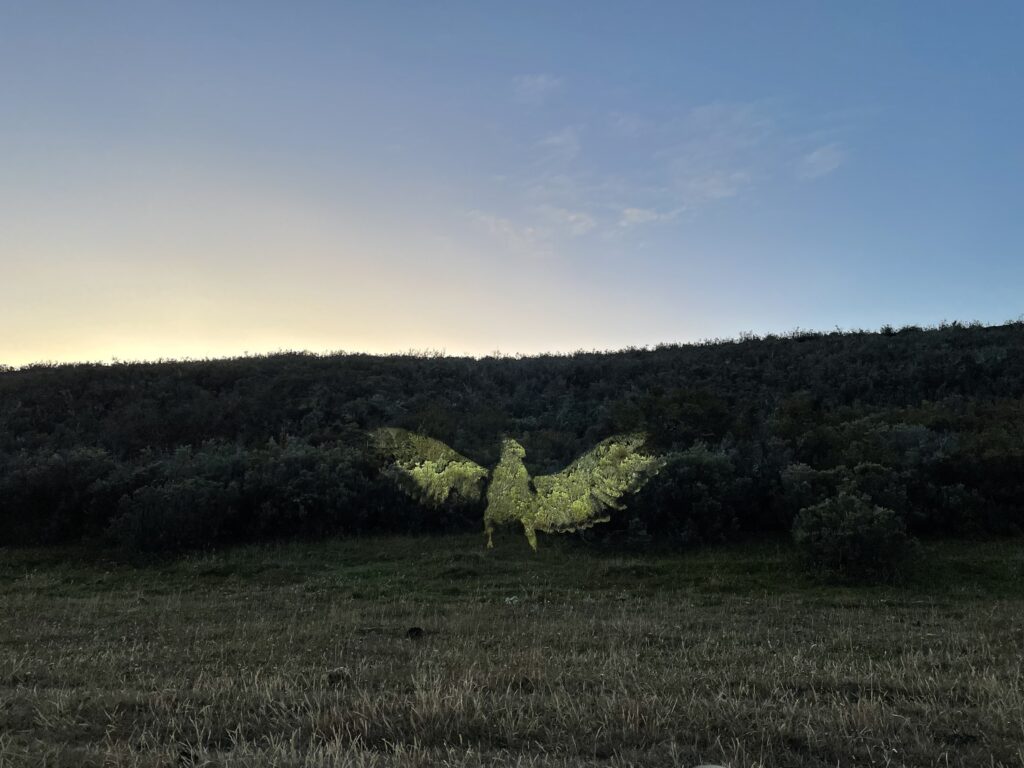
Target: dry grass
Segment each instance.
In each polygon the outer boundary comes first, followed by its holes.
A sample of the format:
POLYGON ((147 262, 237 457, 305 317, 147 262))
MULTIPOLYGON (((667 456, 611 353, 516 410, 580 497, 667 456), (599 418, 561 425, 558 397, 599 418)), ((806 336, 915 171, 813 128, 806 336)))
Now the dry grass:
POLYGON ((902 765, 1024 765, 1024 542, 939 546, 926 552, 929 568, 902 589, 853 589, 816 586, 791 573, 786 548, 767 545, 641 559, 595 553, 545 538, 537 558, 516 538, 485 556, 477 538, 371 540, 242 550, 133 568, 62 552, 0 551, 0 766, 468 766, 695 765, 703 761, 735 766, 902 765), (421 641, 405 638, 411 625, 425 628, 421 641))

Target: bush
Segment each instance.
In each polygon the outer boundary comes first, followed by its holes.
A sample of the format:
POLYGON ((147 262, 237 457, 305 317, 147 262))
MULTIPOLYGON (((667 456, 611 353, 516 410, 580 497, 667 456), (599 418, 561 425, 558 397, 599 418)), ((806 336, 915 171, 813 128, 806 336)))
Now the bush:
POLYGON ((250 512, 245 523, 247 530, 240 533, 239 538, 283 538, 307 536, 323 536, 356 530, 359 526, 358 511, 352 508, 355 495, 363 480, 358 463, 360 457, 357 452, 342 445, 314 447, 300 440, 288 440, 284 446, 272 440, 264 449, 248 452, 244 479, 245 505, 250 512))
POLYGON ((123 549, 132 552, 168 552, 212 547, 220 542, 222 531, 237 508, 238 496, 235 486, 226 486, 199 477, 171 481, 160 486, 145 486, 122 498, 119 507, 119 515, 111 522, 108 533, 115 543, 123 549))
POLYGON ((736 469, 730 456, 699 443, 685 451, 673 452, 666 455, 664 468, 634 498, 627 501, 625 512, 613 517, 613 524, 598 533, 627 535, 627 540, 642 541, 648 536, 682 545, 723 542, 738 537, 741 527, 739 511, 749 499, 749 479, 736 477, 736 469))
POLYGON ((872 504, 892 510, 902 516, 910 511, 906 488, 911 478, 909 473, 902 473, 884 465, 868 462, 862 462, 851 467, 843 465, 821 471, 801 463, 791 464, 781 472, 782 501, 794 520, 801 509, 818 504, 843 492, 851 495, 864 496, 872 504))
POLYGON ((892 510, 872 504, 865 495, 841 491, 836 496, 801 510, 794 521, 793 537, 809 568, 817 573, 844 580, 864 582, 894 581, 902 574, 914 542, 908 535, 903 517, 892 510))
MULTIPOLYGON (((314 446, 301 439, 286 437, 249 450, 235 444, 210 441, 194 449, 185 445, 169 455, 151 456, 123 478, 116 472, 110 485, 120 494, 113 497, 117 514, 106 529, 107 538, 128 552, 166 552, 215 547, 226 544, 263 540, 318 537, 375 530, 418 531, 430 528, 421 506, 378 493, 392 484, 376 476, 376 469, 356 447, 338 443, 314 446)), ((441 520, 435 527, 445 531, 450 521, 441 520)))
POLYGON ((117 496, 111 499, 107 489, 117 465, 105 450, 81 447, 57 452, 23 452, 0 464, 0 543, 18 543, 51 544, 95 535, 101 531, 111 506, 116 503, 117 496))

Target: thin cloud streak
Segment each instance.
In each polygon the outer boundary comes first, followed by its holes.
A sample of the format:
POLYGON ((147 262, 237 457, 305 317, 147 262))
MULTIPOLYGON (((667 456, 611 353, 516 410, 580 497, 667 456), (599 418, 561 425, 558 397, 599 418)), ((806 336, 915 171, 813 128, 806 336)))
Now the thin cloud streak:
POLYGON ((535 107, 541 106, 563 87, 563 79, 549 74, 534 74, 532 75, 521 75, 514 78, 512 82, 514 96, 516 101, 522 104, 535 107))
POLYGON ((547 163, 556 162, 564 163, 574 160, 581 154, 582 149, 578 129, 571 127, 567 127, 553 133, 549 134, 540 140, 537 145, 544 155, 543 162, 547 163))
POLYGON ((837 144, 833 143, 818 148, 804 155, 800 160, 798 167, 798 176, 803 179, 808 180, 818 179, 827 175, 838 169, 846 161, 846 152, 837 144))

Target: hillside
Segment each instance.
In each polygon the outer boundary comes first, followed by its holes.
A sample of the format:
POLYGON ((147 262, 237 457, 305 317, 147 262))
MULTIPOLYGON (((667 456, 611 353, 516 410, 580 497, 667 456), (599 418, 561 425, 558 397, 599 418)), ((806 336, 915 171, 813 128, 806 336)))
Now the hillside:
POLYGON ((118 364, 40 365, 0 371, 0 538, 18 544, 106 537, 137 548, 176 548, 239 540, 383 530, 473 530, 480 510, 452 508, 430 513, 403 499, 377 477, 377 459, 368 448, 365 431, 386 425, 421 430, 485 464, 496 461, 499 437, 510 434, 524 444, 531 472, 556 471, 605 436, 627 430, 646 430, 654 447, 669 456, 669 466, 600 535, 660 533, 679 543, 724 539, 786 529, 796 510, 842 487, 854 487, 874 502, 903 513, 916 534, 1017 533, 1024 524, 1024 321, 989 328, 976 325, 824 334, 810 332, 642 350, 516 358, 284 354, 223 360, 118 364))

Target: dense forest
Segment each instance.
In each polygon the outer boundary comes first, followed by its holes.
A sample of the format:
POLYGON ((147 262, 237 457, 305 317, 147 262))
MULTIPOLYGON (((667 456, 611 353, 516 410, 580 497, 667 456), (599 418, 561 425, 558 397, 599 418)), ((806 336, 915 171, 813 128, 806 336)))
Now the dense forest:
POLYGON ((945 324, 937 328, 884 328, 878 332, 803 332, 616 352, 473 359, 435 355, 287 354, 219 360, 26 366, 0 369, 0 545, 98 540, 135 550, 170 550, 285 537, 312 537, 376 531, 469 531, 480 528, 482 509, 454 505, 432 510, 413 503, 383 477, 368 431, 384 426, 404 427, 437 438, 481 464, 492 466, 506 434, 524 444, 530 473, 555 472, 611 434, 641 429, 668 463, 611 521, 588 534, 621 541, 650 538, 687 544, 787 531, 800 510, 845 492, 898 513, 916 536, 1003 535, 1024 530, 1024 320, 997 326, 945 324))

